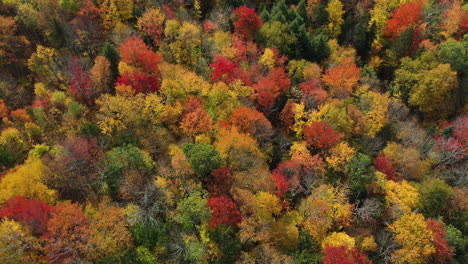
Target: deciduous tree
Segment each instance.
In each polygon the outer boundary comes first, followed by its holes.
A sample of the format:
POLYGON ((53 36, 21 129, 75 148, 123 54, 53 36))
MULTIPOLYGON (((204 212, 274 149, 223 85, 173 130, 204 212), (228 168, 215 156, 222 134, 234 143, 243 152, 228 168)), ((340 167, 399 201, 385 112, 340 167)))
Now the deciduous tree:
POLYGON ((240 7, 236 8, 231 16, 232 21, 234 22, 234 26, 235 34, 239 35, 246 40, 253 40, 257 31, 259 30, 263 22, 253 8, 249 8, 245 6, 240 7))

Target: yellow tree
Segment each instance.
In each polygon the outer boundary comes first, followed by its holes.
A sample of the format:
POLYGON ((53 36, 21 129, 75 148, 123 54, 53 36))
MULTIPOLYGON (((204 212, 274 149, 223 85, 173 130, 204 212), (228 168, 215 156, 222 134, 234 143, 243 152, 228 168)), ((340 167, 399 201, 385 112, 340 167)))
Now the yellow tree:
POLYGON ((431 256, 436 252, 433 234, 428 228, 423 215, 416 213, 407 213, 388 227, 393 231, 395 237, 395 241, 401 245, 401 249, 398 249, 392 256, 395 263, 399 264, 402 263, 410 263, 417 264, 430 263, 431 256))
POLYGON ((222 158, 234 169, 243 171, 264 166, 264 154, 260 150, 255 139, 246 134, 238 132, 236 126, 229 129, 224 128, 219 131, 215 145, 222 158))
POLYGON ((101 16, 103 24, 106 29, 111 29, 119 22, 125 21, 133 17, 134 1, 132 0, 105 0, 100 4, 101 12, 101 16))
POLYGON ((344 13, 343 6, 343 4, 339 1, 341 0, 331 0, 328 4, 326 8, 327 11, 329 16, 329 23, 327 27, 331 38, 336 38, 340 35, 341 31, 341 26, 343 22, 344 21, 342 17, 344 13))
POLYGON ((327 246, 339 247, 340 246, 345 246, 350 249, 354 248, 355 244, 355 239, 347 234, 343 232, 333 232, 326 237, 325 238, 322 243, 322 248, 324 248, 327 246))
POLYGON ((3 219, 0 223, 0 262, 5 264, 28 263, 44 263, 44 259, 39 256, 41 256, 39 240, 32 235, 26 228, 19 223, 8 219, 3 219))
POLYGON ((88 242, 90 250, 88 251, 88 255, 91 259, 95 259, 103 257, 127 248, 131 245, 131 237, 130 233, 126 227, 125 216, 124 211, 120 208, 113 206, 107 205, 105 201, 99 204, 96 208, 89 206, 85 209, 88 214, 90 221, 90 238, 88 242))
POLYGON ((459 30, 460 26, 460 24, 462 21, 464 12, 466 12, 463 8, 460 0, 453 0, 455 1, 451 1, 451 7, 450 7, 444 11, 444 18, 442 22, 442 27, 443 31, 440 33, 447 39, 448 39, 459 30))
POLYGON ((164 28, 164 23, 165 17, 164 13, 162 13, 160 9, 155 8, 151 9, 148 9, 143 13, 141 17, 138 18, 137 25, 138 30, 144 34, 152 39, 156 46, 159 46, 163 38, 164 28))
POLYGON ((451 69, 450 64, 439 64, 437 67, 420 73, 417 78, 418 79, 417 84, 413 86, 410 92, 408 101, 410 105, 417 106, 419 110, 425 113, 443 117, 450 113, 453 109, 453 91, 458 85, 457 73, 451 69))
POLYGON ((259 222, 264 223, 273 221, 274 217, 280 215, 282 208, 280 201, 278 197, 272 194, 265 192, 260 192, 255 195, 255 200, 254 213, 257 218, 259 222))
POLYGON ((326 161, 329 165, 331 167, 335 170, 338 171, 343 171, 346 166, 348 163, 354 156, 356 152, 346 141, 343 141, 330 150, 330 154, 327 158, 326 156, 326 161))
POLYGON ((22 165, 7 174, 1 179, 0 186, 0 203, 15 196, 23 196, 29 198, 33 198, 46 201, 49 203, 54 203, 57 197, 57 191, 48 188, 43 182, 45 177, 44 172, 45 167, 40 159, 33 159, 27 161, 22 165))

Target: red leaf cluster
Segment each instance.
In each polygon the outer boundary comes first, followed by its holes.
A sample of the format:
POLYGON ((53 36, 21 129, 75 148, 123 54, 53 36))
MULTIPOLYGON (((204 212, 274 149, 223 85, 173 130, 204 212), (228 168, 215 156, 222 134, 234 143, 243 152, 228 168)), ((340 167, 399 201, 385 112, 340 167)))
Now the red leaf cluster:
POLYGON ((54 207, 51 212, 51 217, 48 222, 46 237, 48 242, 46 247, 47 257, 50 263, 77 263, 82 262, 86 252, 90 249, 86 245, 90 238, 89 220, 88 218, 81 209, 77 203, 73 204, 69 202, 63 202, 54 207))
POLYGON ((282 174, 277 171, 272 174, 272 178, 275 184, 276 190, 276 195, 281 198, 285 198, 284 197, 286 193, 289 189, 291 185, 291 182, 282 174))
POLYGON ((245 6, 242 6, 235 9, 231 17, 234 23, 235 34, 239 35, 246 40, 253 40, 255 34, 260 28, 263 22, 253 8, 249 8, 245 6))
POLYGON ((123 85, 130 86, 138 93, 145 93, 154 92, 158 91, 159 87, 159 82, 157 77, 146 74, 137 70, 132 73, 126 73, 122 75, 117 78, 116 85, 123 85))
POLYGON ((311 125, 306 125, 304 128, 304 137, 307 144, 314 147, 319 149, 328 148, 333 146, 340 141, 344 137, 343 133, 336 131, 331 127, 327 121, 324 120, 319 122, 312 122, 311 125))
POLYGON ((382 154, 374 158, 373 163, 374 166, 376 170, 381 172, 385 174, 387 179, 388 180, 392 180, 394 181, 398 179, 397 174, 389 160, 383 155, 382 154))
POLYGON ((213 129, 213 120, 206 112, 200 101, 195 98, 192 98, 186 103, 185 108, 185 113, 182 118, 180 125, 181 129, 186 133, 193 135, 208 132, 213 129))
POLYGON ((262 113, 254 109, 247 107, 241 107, 236 109, 231 116, 230 120, 232 124, 238 128, 240 132, 249 134, 252 136, 258 136, 263 133, 267 132, 272 129, 271 123, 269 121, 262 113))
POLYGON ((432 231, 433 233, 434 240, 436 251, 433 257, 437 262, 441 263, 445 263, 453 259, 454 254, 452 250, 448 245, 447 234, 443 228, 442 223, 433 219, 427 219, 426 222, 428 229, 432 231))
POLYGON ((46 230, 47 226, 47 222, 51 211, 51 207, 45 202, 40 200, 30 199, 21 196, 17 196, 6 201, 3 205, 0 210, 0 218, 7 218, 11 219, 28 226, 33 233, 39 235, 43 234, 46 230))
POLYGON ((90 106, 92 103, 91 79, 89 77, 89 73, 85 72, 78 58, 74 56, 71 61, 70 65, 72 77, 69 83, 70 89, 70 93, 76 98, 78 102, 90 106))
POLYGON ((135 67, 139 68, 146 73, 152 75, 159 75, 159 66, 162 60, 160 56, 152 51, 141 39, 136 36, 131 36, 126 39, 119 47, 120 56, 124 62, 135 67))
POLYGON ((262 109, 266 111, 270 110, 276 101, 277 98, 290 87, 291 83, 284 68, 282 67, 276 67, 271 70, 268 75, 260 79, 258 83, 253 86, 254 89, 257 93, 257 103, 262 109))
POLYGON ((299 84, 299 86, 301 89, 303 93, 302 99, 305 101, 309 102, 313 102, 318 105, 319 104, 325 100, 328 96, 327 92, 322 88, 321 84, 319 79, 310 79, 306 81, 299 84))
POLYGON ((234 81, 234 71, 235 63, 231 61, 230 61, 223 56, 217 55, 214 60, 210 65, 210 66, 213 70, 211 78, 211 81, 215 82, 218 81, 223 81, 228 84, 234 81))
POLYGON ((398 9, 393 12, 392 18, 388 20, 387 24, 384 30, 384 34, 389 37, 392 41, 408 28, 416 23, 421 17, 421 13, 423 5, 422 1, 414 1, 409 3, 401 5, 398 9))
POLYGON ((372 262, 368 260, 365 254, 361 252, 356 248, 349 249, 345 246, 341 246, 337 247, 333 246, 326 246, 324 250, 324 255, 323 260, 324 264, 372 264, 372 262))
POLYGON ((211 219, 208 223, 209 227, 213 229, 219 225, 234 226, 241 221, 241 215, 238 207, 236 203, 230 197, 224 194, 217 196, 209 196, 207 200, 208 205, 212 211, 211 219))

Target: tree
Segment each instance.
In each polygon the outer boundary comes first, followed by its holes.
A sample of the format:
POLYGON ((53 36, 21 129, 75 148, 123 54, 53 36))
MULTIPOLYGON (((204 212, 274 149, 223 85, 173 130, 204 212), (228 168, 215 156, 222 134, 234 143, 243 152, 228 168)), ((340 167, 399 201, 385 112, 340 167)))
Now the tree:
POLYGON ((337 38, 341 33, 341 26, 343 22, 344 21, 342 17, 344 13, 343 6, 343 4, 338 0, 333 0, 328 3, 326 10, 328 12, 329 18, 328 31, 330 32, 329 35, 333 38, 337 38))
POLYGON ((401 249, 396 250, 393 256, 395 263, 401 263, 408 262, 416 264, 428 263, 430 261, 431 257, 436 251, 434 244, 434 239, 432 231, 429 230, 423 216, 421 214, 413 213, 407 213, 391 225, 389 225, 390 230, 394 233, 395 241, 401 245, 401 249))
POLYGON ((450 6, 444 10, 444 18, 441 24, 443 31, 441 32, 443 36, 447 39, 448 39, 452 36, 459 31, 462 26, 464 13, 466 18, 466 10, 464 10, 462 5, 462 1, 460 1, 456 0, 456 1, 451 2, 451 6, 450 6))
POLYGON ((361 153, 357 153, 350 161, 346 166, 345 171, 349 176, 349 184, 351 192, 357 197, 363 197, 366 193, 366 185, 372 182, 374 178, 374 168, 372 165, 372 161, 370 157, 366 155, 361 153))
POLYGON ((207 114, 200 101, 194 98, 192 98, 186 103, 185 108, 186 113, 182 116, 182 120, 180 124, 182 131, 192 136, 196 136, 196 135, 210 132, 213 128, 213 121, 211 117, 207 114))
POLYGON ((361 252, 355 247, 349 248, 345 246, 326 246, 324 250, 324 255, 323 260, 324 264, 372 264, 372 262, 368 260, 365 254, 361 252))
POLYGON ((125 73, 118 77, 116 83, 117 86, 128 86, 132 88, 136 93, 147 93, 154 92, 158 91, 159 87, 159 82, 157 77, 149 75, 136 70, 131 73, 125 73))
POLYGON ((394 169, 392 164, 390 162, 384 155, 380 154, 381 155, 376 156, 373 161, 373 164, 376 170, 381 172, 385 174, 387 180, 393 180, 393 181, 397 180, 398 175, 397 174, 394 169))
POLYGON ((241 243, 239 240, 237 233, 234 226, 227 226, 221 225, 208 233, 210 237, 217 245, 222 254, 218 259, 213 262, 217 264, 226 263, 234 263, 235 260, 237 260, 241 251, 241 243))
POLYGON ((1 178, 0 185, 0 201, 4 201, 17 196, 22 196, 28 198, 33 198, 39 200, 43 200, 49 203, 54 203, 57 197, 57 192, 54 190, 49 188, 44 184, 45 168, 42 162, 38 159, 33 159, 26 162, 1 178))
POLYGON ((412 87, 408 101, 410 105, 417 106, 423 113, 432 113, 438 115, 442 115, 449 113, 453 108, 453 104, 449 102, 453 96, 453 90, 457 87, 458 83, 456 76, 456 72, 453 72, 449 64, 440 64, 435 68, 425 72, 418 77, 420 77, 416 85, 412 87))
POLYGON ((389 181, 385 182, 383 187, 386 197, 387 207, 391 207, 395 209, 400 212, 407 213, 411 212, 417 205, 419 196, 417 189, 412 186, 405 180, 399 182, 389 181))
POLYGON ((142 32, 146 36, 150 37, 155 45, 155 46, 159 46, 163 40, 164 34, 164 23, 165 17, 164 13, 160 11, 160 9, 155 8, 151 9, 148 9, 143 13, 141 17, 138 18, 137 25, 138 30, 142 32))
POLYGON ((210 221, 208 223, 209 227, 213 229, 217 228, 220 225, 230 226, 234 226, 238 224, 241 220, 241 215, 239 211, 238 207, 235 203, 230 197, 225 194, 222 194, 218 196, 214 196, 210 195, 207 200, 207 204, 210 208, 212 212, 210 221))
POLYGON ((327 121, 323 120, 324 121, 317 122, 313 121, 310 125, 306 125, 304 129, 304 138, 308 145, 312 146, 319 149, 328 148, 332 147, 343 137, 343 133, 337 132, 329 125, 327 121))
POLYGON ((84 70, 78 57, 72 57, 69 67, 71 68, 72 76, 69 83, 70 89, 70 93, 75 97, 77 101, 83 104, 90 106, 93 104, 93 96, 91 84, 91 80, 89 77, 89 73, 84 71, 84 70))
POLYGON ((443 63, 449 63, 454 70, 460 75, 464 74, 468 72, 468 52, 466 51, 468 48, 468 37, 458 41, 450 39, 441 44, 439 48, 438 55, 443 63))
POLYGON ((408 28, 416 23, 420 20, 423 3, 419 1, 414 1, 402 5, 392 13, 392 18, 388 20, 386 26, 384 30, 384 34, 393 40, 406 30, 408 28))
POLYGON ((247 170, 261 167, 264 162, 264 155, 257 146, 257 142, 253 138, 246 134, 240 133, 236 127, 233 127, 229 129, 220 129, 215 146, 222 158, 230 165, 233 170, 247 171, 247 170))
POLYGON ((442 213, 448 202, 448 201, 453 194, 453 189, 446 183, 442 180, 438 179, 429 179, 422 182, 419 188, 419 203, 422 213, 428 216, 433 217, 437 217, 442 213))
POLYGON ((270 141, 273 134, 273 129, 271 124, 269 120, 260 112, 251 108, 245 107, 240 107, 235 110, 232 114, 230 118, 231 123, 238 128, 241 133, 245 133, 257 139, 258 144, 262 147, 266 146, 270 141))
POLYGON ((129 65, 136 67, 142 70, 146 74, 158 76, 159 72, 159 65, 162 60, 160 56, 152 51, 141 39, 136 36, 131 36, 121 43, 119 47, 119 50, 122 61, 129 65))
POLYGON ((3 219, 0 223, 0 260, 5 264, 28 263, 42 263, 45 261, 42 256, 40 241, 31 235, 20 223, 7 219, 3 219))
POLYGON ((122 209, 115 206, 106 205, 105 202, 101 202, 96 208, 86 208, 89 215, 89 222, 90 236, 87 242, 90 249, 86 255, 91 259, 98 259, 125 249, 131 246, 131 238, 130 233, 127 228, 127 224, 124 217, 124 212, 122 209))
POLYGON ((337 171, 343 171, 350 160, 354 157, 355 153, 355 152, 354 148, 350 147, 348 143, 344 141, 340 143, 330 150, 330 154, 327 158, 326 156, 326 161, 329 165, 332 168, 337 171))
POLYGON ((177 206, 177 213, 174 218, 175 221, 183 226, 186 230, 196 230, 201 228, 203 224, 206 224, 210 219, 211 214, 210 209, 207 204, 206 193, 200 188, 202 187, 198 185, 197 190, 193 191, 190 195, 179 202, 177 206))
POLYGON ((28 226, 32 233, 36 235, 40 235, 44 233, 47 227, 47 223, 51 209, 51 208, 46 202, 34 199, 28 199, 21 196, 17 196, 6 201, 2 206, 0 210, 0 218, 8 218, 18 222, 26 226, 28 226))
POLYGON ((149 177, 154 168, 155 164, 147 152, 145 152, 132 145, 126 145, 114 148, 105 155, 103 163, 103 177, 109 188, 110 194, 116 194, 123 180, 125 173, 130 171, 134 171, 138 173, 143 177, 149 177))
POLYGON ((453 250, 448 244, 447 235, 446 231, 444 230, 443 223, 439 221, 431 219, 426 220, 427 227, 433 234, 434 243, 435 247, 435 252, 433 258, 439 263, 445 263, 452 260, 454 255, 453 250))
POLYGON ((328 92, 323 89, 319 78, 313 78, 299 84, 299 86, 301 89, 303 94, 302 96, 302 100, 311 108, 315 107, 322 103, 328 96, 328 92))
POLYGON ((248 40, 253 40, 257 31, 259 30, 263 22, 253 8, 249 8, 245 6, 242 6, 235 9, 232 14, 231 18, 234 24, 234 28, 235 34, 240 35, 243 39, 248 40))
POLYGON ((294 54, 293 49, 297 42, 296 36, 290 32, 288 25, 279 21, 275 21, 263 24, 259 31, 262 40, 268 48, 276 48, 284 54, 289 55, 287 56, 294 54))
POLYGON ((91 80, 92 90, 92 97, 95 98, 104 93, 110 93, 110 87, 112 76, 111 68, 111 64, 107 58, 103 56, 97 56, 95 59, 95 63, 93 67, 89 70, 89 76, 91 80))
POLYGON ((47 258, 50 263, 70 263, 86 261, 86 257, 88 250, 87 242, 89 241, 91 234, 89 226, 89 219, 82 211, 78 204, 73 204, 69 202, 61 202, 52 209, 51 217, 48 223, 46 235, 47 239, 47 244, 45 249, 47 253, 47 258))
POLYGON ((133 0, 128 1, 120 0, 103 0, 100 6, 101 19, 106 29, 111 29, 118 23, 129 19, 133 17, 134 4, 133 0))
POLYGON ((291 83, 283 67, 276 67, 271 70, 268 75, 260 79, 253 87, 257 94, 257 103, 261 106, 263 110, 268 111, 272 108, 277 98, 290 87, 291 83))
POLYGON ((395 91, 401 94, 404 100, 408 102, 410 105, 418 107, 421 112, 437 117, 443 117, 450 113, 453 109, 453 103, 448 103, 453 97, 453 90, 457 87, 458 83, 456 76, 456 72, 453 72, 449 64, 439 64, 431 53, 425 52, 419 57, 413 60, 409 58, 402 58, 400 68, 395 71, 394 87, 395 91))
POLYGON ((266 192, 260 192, 255 195, 255 200, 254 213, 258 220, 263 223, 266 222, 272 222, 275 215, 279 215, 282 209, 282 207, 279 198, 276 196, 266 192))
POLYGON ((330 88, 330 93, 338 98, 342 98, 347 96, 354 91, 353 90, 360 78, 360 68, 353 62, 351 58, 347 58, 342 61, 342 63, 336 66, 331 69, 327 69, 322 77, 323 82, 330 88))
POLYGON ((183 150, 189 161, 191 165, 194 172, 201 176, 207 176, 211 172, 216 169, 220 167, 222 162, 220 154, 212 145, 204 144, 194 144, 190 143, 183 146, 183 150))
POLYGON ((232 83, 235 79, 234 72, 235 65, 234 62, 230 61, 223 56, 217 55, 214 59, 210 66, 213 70, 212 74, 211 75, 211 81, 215 82, 216 81, 223 81, 228 84, 232 83))

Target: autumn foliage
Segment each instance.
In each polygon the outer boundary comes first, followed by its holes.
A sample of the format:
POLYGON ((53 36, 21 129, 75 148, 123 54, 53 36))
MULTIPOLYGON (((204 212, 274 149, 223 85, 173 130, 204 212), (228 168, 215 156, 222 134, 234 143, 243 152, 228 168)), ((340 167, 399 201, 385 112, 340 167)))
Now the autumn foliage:
POLYGON ((324 264, 373 264, 370 260, 367 259, 366 255, 361 252, 356 248, 349 248, 345 246, 327 246, 324 250, 324 259, 323 257, 324 264))
POLYGON ((414 1, 402 5, 396 10, 394 11, 391 19, 389 19, 385 28, 384 33, 387 36, 392 40, 393 40, 397 37, 409 27, 415 24, 421 17, 421 13, 423 6, 423 1, 414 1))
POLYGON ((252 40, 255 34, 261 26, 263 22, 253 8, 249 8, 245 6, 241 6, 234 10, 231 19, 233 20, 234 24, 235 33, 242 37, 246 40, 252 40))
POLYGON ((46 231, 47 227, 47 222, 51 212, 51 208, 46 202, 34 199, 28 199, 22 196, 18 196, 8 200, 1 206, 0 213, 0 218, 6 218, 14 220, 23 224, 29 227, 33 233, 38 235, 42 234, 46 231))
POLYGON ((314 122, 310 125, 305 126, 304 131, 304 136, 306 141, 309 145, 319 149, 328 148, 334 146, 343 136, 343 134, 334 130, 328 123, 327 121, 322 121, 318 122, 314 122))
POLYGON ((426 222, 428 229, 432 231, 434 240, 435 248, 436 251, 434 255, 434 259, 439 263, 445 263, 453 259, 453 255, 454 255, 453 251, 448 244, 447 234, 444 229, 442 223, 433 219, 427 219, 426 222))
POLYGON ((347 58, 342 61, 342 63, 330 69, 327 69, 322 77, 323 82, 328 86, 332 95, 339 97, 345 97, 352 93, 353 89, 356 85, 360 78, 360 68, 353 62, 351 58, 347 58))
POLYGON ((238 207, 235 203, 230 197, 224 194, 217 196, 212 196, 208 197, 207 202, 208 206, 211 208, 212 212, 211 218, 208 224, 211 228, 215 228, 219 225, 224 225, 228 226, 235 225, 241 221, 241 216, 238 207))

